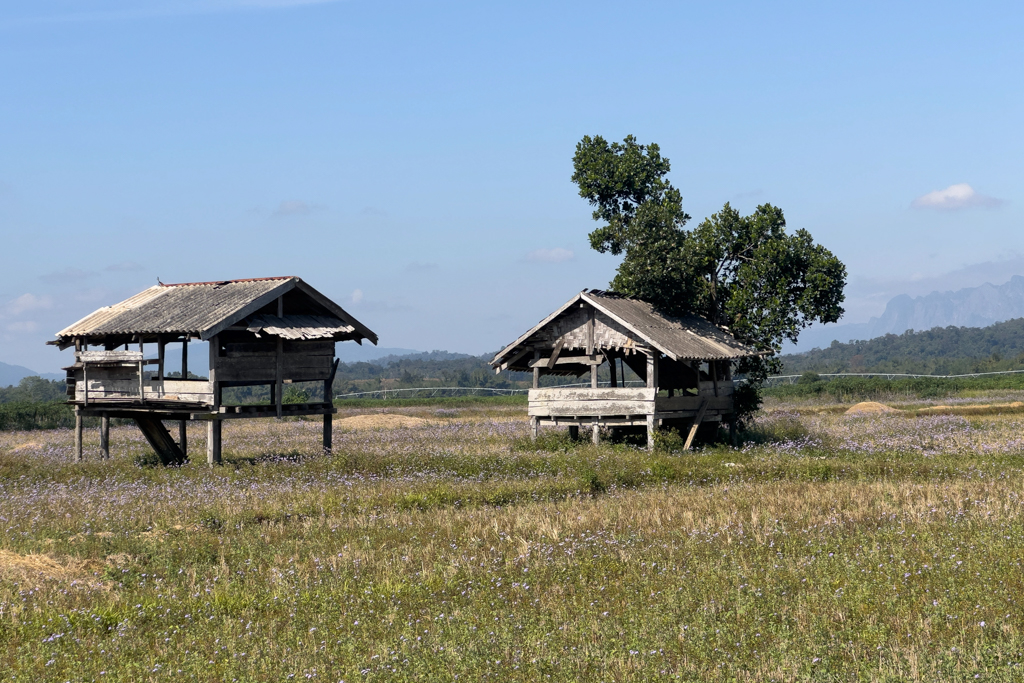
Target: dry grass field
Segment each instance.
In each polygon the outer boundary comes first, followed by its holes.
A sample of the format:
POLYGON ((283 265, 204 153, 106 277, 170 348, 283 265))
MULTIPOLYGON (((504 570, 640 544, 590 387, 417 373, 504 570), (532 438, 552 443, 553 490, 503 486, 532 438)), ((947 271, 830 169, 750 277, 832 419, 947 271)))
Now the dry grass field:
MULTIPOLYGON (((320 455, 318 422, 236 421, 224 427, 225 465, 211 470, 198 461, 178 469, 155 468, 137 429, 112 429, 112 460, 97 461, 98 438, 86 442, 86 463, 73 464, 71 431, 0 432, 0 681, 299 680, 347 681, 479 680, 708 681, 1020 681, 1024 656, 1024 517, 1024 415, 1019 409, 845 414, 838 409, 770 402, 745 446, 672 454, 669 439, 656 454, 623 445, 574 444, 554 431, 532 444, 522 406, 489 406, 346 411, 339 417, 333 456, 320 455)), ((190 433, 192 453, 205 453, 201 428, 190 433)))

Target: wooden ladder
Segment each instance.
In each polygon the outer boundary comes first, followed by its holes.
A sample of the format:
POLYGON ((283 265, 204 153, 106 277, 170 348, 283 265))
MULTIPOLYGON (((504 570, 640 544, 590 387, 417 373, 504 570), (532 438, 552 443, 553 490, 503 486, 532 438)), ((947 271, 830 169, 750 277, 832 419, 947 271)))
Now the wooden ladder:
POLYGON ((166 466, 178 466, 188 461, 186 457, 163 424, 161 420, 151 417, 135 417, 134 419, 145 437, 160 459, 162 464, 166 466))

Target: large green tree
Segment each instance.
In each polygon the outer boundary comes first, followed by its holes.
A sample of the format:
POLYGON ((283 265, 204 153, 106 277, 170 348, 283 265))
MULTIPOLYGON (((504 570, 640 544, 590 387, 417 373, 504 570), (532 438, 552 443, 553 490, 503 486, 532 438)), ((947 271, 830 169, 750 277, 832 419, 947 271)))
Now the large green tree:
MULTIPOLYGON (((780 351, 784 340, 796 341, 800 331, 814 322, 835 322, 842 316, 846 268, 829 250, 815 243, 807 230, 788 232, 782 209, 766 203, 749 216, 743 216, 728 204, 692 229, 685 228, 690 218, 682 208, 682 194, 665 179, 671 166, 656 144, 640 145, 632 135, 611 144, 599 136, 586 136, 577 144, 572 180, 594 208, 593 218, 603 224, 589 235, 594 250, 624 256, 610 289, 649 302, 669 314, 695 313, 729 329, 739 339, 764 351, 780 351)), ((780 368, 775 357, 759 357, 743 361, 737 369, 751 380, 740 400, 745 413, 758 405, 757 389, 764 378, 780 368)))

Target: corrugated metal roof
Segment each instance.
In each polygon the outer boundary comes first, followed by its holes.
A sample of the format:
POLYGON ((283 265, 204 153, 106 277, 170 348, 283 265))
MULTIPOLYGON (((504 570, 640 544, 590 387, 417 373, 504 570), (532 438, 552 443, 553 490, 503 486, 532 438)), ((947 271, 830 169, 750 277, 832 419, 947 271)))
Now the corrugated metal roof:
POLYGON ((333 339, 339 336, 350 334, 354 331, 354 327, 332 317, 301 315, 280 317, 267 315, 260 315, 253 318, 249 323, 248 330, 259 336, 263 333, 291 340, 333 339))
POLYGON ((643 301, 624 297, 597 290, 590 290, 582 293, 582 298, 631 329, 653 346, 676 359, 687 360, 731 360, 759 354, 756 350, 739 342, 728 332, 699 316, 691 315, 681 317, 667 316, 656 311, 652 305, 643 301))
POLYGON ((732 360, 761 354, 757 350, 739 342, 727 331, 696 315, 678 317, 665 315, 657 311, 649 303, 598 290, 584 290, 497 354, 491 362, 492 366, 499 367, 507 363, 511 366, 525 365, 529 360, 522 360, 522 347, 537 333, 578 302, 586 302, 627 328, 649 345, 676 360, 732 360))
POLYGON ((117 304, 102 308, 57 333, 57 343, 62 346, 75 337, 90 338, 118 335, 191 334, 206 339, 225 327, 237 323, 285 293, 297 289, 340 319, 330 318, 330 325, 339 331, 346 328, 357 339, 367 338, 376 344, 377 336, 338 306, 298 278, 282 277, 195 283, 159 284, 117 304))

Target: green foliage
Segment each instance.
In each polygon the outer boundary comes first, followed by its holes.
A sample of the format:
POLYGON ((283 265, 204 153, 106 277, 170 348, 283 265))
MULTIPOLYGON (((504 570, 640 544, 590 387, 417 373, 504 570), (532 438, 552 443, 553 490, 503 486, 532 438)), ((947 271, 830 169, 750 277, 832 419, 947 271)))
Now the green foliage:
POLYGON ((282 403, 308 403, 311 401, 310 392, 307 391, 294 385, 289 385, 285 390, 282 399, 282 403))
POLYGON ((890 334, 873 339, 842 343, 835 341, 827 348, 782 356, 784 374, 795 374, 811 371, 822 373, 865 372, 882 372, 924 374, 959 374, 1024 369, 1024 317, 981 328, 949 327, 917 332, 911 330, 898 335, 890 334))
MULTIPOLYGON (((694 313, 730 329, 737 338, 759 349, 779 351, 784 340, 796 341, 799 332, 813 322, 835 322, 842 316, 846 268, 830 251, 815 243, 806 229, 788 233, 782 210, 769 204, 760 205, 751 216, 742 216, 728 204, 690 232, 683 228, 690 217, 683 211, 681 195, 665 178, 670 169, 669 160, 662 157, 657 145, 638 145, 631 135, 621 143, 607 143, 603 138, 586 136, 577 146, 572 179, 579 187, 580 195, 596 207, 593 218, 606 223, 590 234, 591 245, 598 251, 625 255, 610 286, 614 291, 650 302, 669 315, 694 313)), ((736 370, 750 379, 748 396, 740 398, 747 415, 758 405, 757 388, 762 380, 780 368, 778 360, 759 357, 742 360, 736 370)))
POLYGON ((1024 390, 1024 373, 1020 374, 956 378, 937 378, 933 377, 889 379, 882 377, 839 377, 812 383, 782 384, 761 389, 764 395, 778 398, 821 397, 840 402, 850 402, 898 396, 908 398, 932 398, 953 396, 974 391, 1009 390, 1024 390))
POLYGON ((19 385, 0 388, 0 404, 13 402, 26 403, 58 401, 66 400, 66 384, 62 381, 46 380, 36 376, 21 378, 19 385))
POLYGON ((68 429, 74 427, 75 421, 74 412, 70 406, 62 402, 42 402, 38 403, 18 402, 0 404, 0 431, 30 430, 41 429, 68 429))

